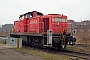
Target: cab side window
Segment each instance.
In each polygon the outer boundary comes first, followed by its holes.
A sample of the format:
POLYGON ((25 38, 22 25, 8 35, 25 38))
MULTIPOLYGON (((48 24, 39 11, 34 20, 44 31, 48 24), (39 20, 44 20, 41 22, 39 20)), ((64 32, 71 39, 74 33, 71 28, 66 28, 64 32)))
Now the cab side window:
POLYGON ((23 20, 24 18, 24 16, 19 17, 20 20, 23 20))
POLYGON ((26 14, 26 18, 30 18, 30 14, 26 14))

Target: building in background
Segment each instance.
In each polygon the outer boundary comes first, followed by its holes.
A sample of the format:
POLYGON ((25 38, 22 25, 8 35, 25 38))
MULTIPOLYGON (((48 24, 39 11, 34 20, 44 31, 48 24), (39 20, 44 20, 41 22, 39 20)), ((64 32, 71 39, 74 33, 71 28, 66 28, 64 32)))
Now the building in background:
POLYGON ((0 23, 0 28, 2 28, 2 25, 0 23))
POLYGON ((0 32, 2 32, 3 31, 1 27, 0 28, 0 32))
POLYGON ((75 22, 75 28, 77 30, 77 32, 82 32, 82 33, 86 31, 87 32, 90 31, 90 27, 89 27, 90 26, 90 21, 89 20, 85 20, 80 22, 75 22), (87 31, 86 30, 87 30, 87 31))
POLYGON ((2 32, 2 25, 0 25, 0 32, 2 32))
POLYGON ((75 25, 75 21, 73 20, 67 20, 68 22, 68 32, 70 32, 71 33, 74 29, 75 25))
POLYGON ((3 32, 10 32, 13 28, 13 24, 5 24, 1 26, 3 27, 2 28, 3 32))

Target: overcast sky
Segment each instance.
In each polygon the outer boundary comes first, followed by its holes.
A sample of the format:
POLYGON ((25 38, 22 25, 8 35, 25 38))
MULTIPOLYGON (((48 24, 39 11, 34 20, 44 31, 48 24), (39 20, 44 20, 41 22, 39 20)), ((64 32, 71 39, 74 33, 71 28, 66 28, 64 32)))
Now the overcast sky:
POLYGON ((86 19, 90 19, 90 0, 0 0, 0 24, 10 23, 14 23, 14 21, 18 20, 18 16, 21 14, 31 11, 35 10, 36 11, 42 12, 44 14, 54 13, 63 14, 68 16, 68 19, 72 19, 76 21, 80 21, 86 19))

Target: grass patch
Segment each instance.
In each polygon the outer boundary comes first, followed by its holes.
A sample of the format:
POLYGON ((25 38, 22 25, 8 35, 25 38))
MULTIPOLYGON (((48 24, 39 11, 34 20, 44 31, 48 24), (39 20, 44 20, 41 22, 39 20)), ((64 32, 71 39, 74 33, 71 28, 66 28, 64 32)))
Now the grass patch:
POLYGON ((29 55, 38 56, 47 60, 70 60, 70 56, 58 54, 56 53, 51 53, 43 51, 36 49, 37 50, 25 48, 15 48, 15 50, 21 52, 29 54, 29 55))

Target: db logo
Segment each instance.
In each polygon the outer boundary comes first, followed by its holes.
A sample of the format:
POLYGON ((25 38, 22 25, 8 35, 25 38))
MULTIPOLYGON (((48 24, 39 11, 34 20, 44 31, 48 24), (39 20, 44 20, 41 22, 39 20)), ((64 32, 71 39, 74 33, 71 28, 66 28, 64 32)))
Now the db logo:
POLYGON ((38 23, 37 20, 30 20, 30 24, 37 24, 38 23))

